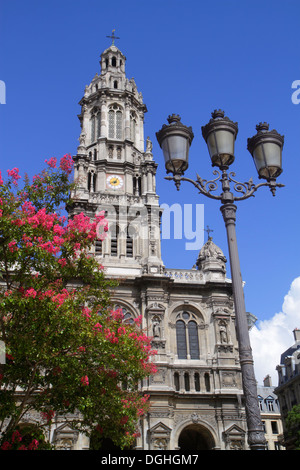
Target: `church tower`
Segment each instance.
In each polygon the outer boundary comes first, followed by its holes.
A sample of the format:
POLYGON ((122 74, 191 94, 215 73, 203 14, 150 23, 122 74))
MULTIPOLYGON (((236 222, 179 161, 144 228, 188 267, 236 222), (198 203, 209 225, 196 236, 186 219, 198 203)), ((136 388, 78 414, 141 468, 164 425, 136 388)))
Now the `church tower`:
POLYGON ((93 253, 100 258, 107 274, 112 276, 133 275, 137 276, 143 273, 159 274, 162 269, 160 238, 160 210, 155 179, 157 165, 153 159, 152 144, 149 138, 144 139, 144 115, 147 111, 142 95, 138 90, 133 78, 127 79, 125 72, 126 58, 114 44, 114 35, 113 44, 101 54, 100 64, 101 68, 100 74, 96 73, 90 84, 85 87, 84 95, 80 102, 81 110, 79 117, 81 129, 77 154, 74 158, 75 166, 75 180, 78 184, 77 190, 72 194, 73 204, 70 215, 83 211, 91 217, 101 210, 105 210, 109 226, 108 236, 104 241, 98 240, 93 253))
MULTIPOLYGON (((125 320, 130 322, 141 315, 143 329, 152 339, 152 347, 158 351, 155 360, 158 373, 141 383, 141 391, 150 394, 151 407, 146 418, 138 424, 139 435, 134 448, 144 450, 166 450, 247 449, 246 426, 231 280, 226 277, 226 258, 210 237, 200 251, 192 269, 169 269, 164 266, 161 257, 160 228, 161 209, 156 191, 156 164, 153 158, 151 140, 144 137, 144 118, 147 108, 133 78, 127 79, 125 72, 126 58, 115 45, 113 36, 113 43, 101 54, 100 71, 85 88, 84 95, 80 102, 81 110, 79 117, 81 128, 77 153, 74 157, 74 177, 77 185, 72 195, 72 204, 68 211, 70 216, 83 212, 92 218, 101 210, 105 210, 109 225, 108 235, 102 242, 99 238, 92 252, 103 266, 106 277, 118 279, 118 286, 111 295, 113 308, 122 308, 125 320)), ((61 423, 52 436, 56 445, 65 445, 65 424, 61 423)), ((89 442, 82 437, 77 438, 74 432, 72 449, 89 448, 89 442)))

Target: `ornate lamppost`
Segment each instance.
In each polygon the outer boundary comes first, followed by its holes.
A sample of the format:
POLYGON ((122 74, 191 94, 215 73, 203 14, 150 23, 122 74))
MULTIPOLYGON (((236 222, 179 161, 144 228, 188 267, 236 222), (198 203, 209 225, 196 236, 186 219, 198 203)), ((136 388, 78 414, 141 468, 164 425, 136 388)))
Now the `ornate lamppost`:
POLYGON ((252 178, 247 182, 243 183, 236 181, 234 172, 228 173, 229 166, 234 162, 234 147, 236 136, 238 132, 238 125, 225 116, 223 110, 215 110, 209 123, 202 127, 202 134, 207 144, 212 166, 216 166, 220 170, 214 170, 213 174, 216 178, 208 181, 203 179, 197 174, 196 181, 183 176, 185 171, 188 167, 188 154, 194 135, 191 127, 183 125, 179 116, 174 114, 168 117, 169 125, 163 125, 160 131, 156 133, 158 142, 163 151, 167 173, 173 173, 173 176, 167 176, 166 180, 173 180, 178 190, 182 180, 192 183, 204 196, 221 201, 221 210, 226 227, 230 261, 238 343, 248 432, 248 442, 251 450, 264 450, 266 443, 260 414, 254 370, 252 351, 250 341, 236 236, 236 213, 237 207, 233 202, 249 199, 260 187, 268 186, 274 196, 277 187, 285 186, 276 182, 276 178, 282 173, 282 151, 284 139, 276 130, 269 131, 269 124, 261 123, 256 126, 257 134, 248 139, 248 149, 252 156, 260 179, 266 181, 255 185, 252 178), (218 188, 219 179, 222 187, 221 195, 214 193, 218 188), (233 183, 234 193, 230 191, 233 183))

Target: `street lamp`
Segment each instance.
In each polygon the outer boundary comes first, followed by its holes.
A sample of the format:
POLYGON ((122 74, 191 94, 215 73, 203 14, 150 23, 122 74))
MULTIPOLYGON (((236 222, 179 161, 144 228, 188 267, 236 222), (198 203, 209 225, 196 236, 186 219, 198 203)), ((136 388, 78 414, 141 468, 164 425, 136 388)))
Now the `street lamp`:
POLYGON ((192 183, 200 193, 212 199, 221 200, 221 209, 226 228, 232 279, 232 284, 236 318, 237 337, 239 346, 239 353, 243 385, 248 433, 248 442, 251 450, 264 450, 266 443, 260 414, 254 370, 252 353, 248 328, 235 228, 237 207, 233 202, 248 199, 262 186, 268 186, 274 196, 277 187, 285 186, 276 182, 276 178, 282 173, 282 151, 284 138, 274 130, 270 131, 267 123, 261 123, 256 126, 257 134, 248 139, 248 149, 253 158, 259 177, 267 181, 254 185, 252 178, 247 182, 243 183, 236 181, 234 171, 228 174, 227 170, 234 160, 234 145, 238 130, 238 125, 225 116, 223 110, 215 110, 212 114, 212 118, 207 125, 202 127, 202 134, 207 144, 212 166, 218 167, 220 171, 214 169, 213 174, 217 177, 209 181, 203 179, 197 174, 196 181, 183 176, 185 171, 188 167, 188 153, 193 137, 192 128, 183 125, 179 116, 174 114, 168 118, 169 125, 163 125, 162 129, 156 133, 158 142, 163 151, 167 173, 173 172, 173 176, 167 176, 166 179, 174 181, 178 191, 182 180, 192 183), (222 191, 219 195, 214 193, 218 188, 218 179, 221 183, 222 191), (233 183, 235 193, 230 191, 230 183, 233 183))

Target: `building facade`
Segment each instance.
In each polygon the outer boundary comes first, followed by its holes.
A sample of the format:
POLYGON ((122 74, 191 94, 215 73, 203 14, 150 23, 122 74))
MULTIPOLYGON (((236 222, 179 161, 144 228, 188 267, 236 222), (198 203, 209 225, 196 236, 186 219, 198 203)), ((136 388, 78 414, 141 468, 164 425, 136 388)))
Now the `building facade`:
POLYGON ((263 385, 258 385, 257 388, 260 411, 262 421, 264 428, 267 445, 267 450, 284 450, 284 446, 282 445, 281 438, 283 429, 282 428, 282 423, 280 410, 278 398, 274 391, 275 387, 272 384, 271 377, 268 375, 264 378, 263 385))
MULTIPOLYGON (((101 56, 101 69, 86 88, 80 103, 81 109, 79 116, 81 130, 77 154, 74 158, 76 189, 72 195, 73 203, 69 211, 69 216, 82 212, 91 217, 101 210, 105 210, 109 225, 108 238, 96 242, 93 254, 103 266, 107 277, 118 279, 119 285, 112 297, 114 306, 122 308, 127 321, 142 315, 142 327, 153 339, 152 344, 158 353, 155 359, 158 372, 141 385, 141 389, 150 395, 151 407, 146 418, 139 423, 139 434, 134 449, 147 450, 247 449, 246 423, 232 292, 231 280, 226 277, 226 258, 210 237, 202 248, 192 269, 167 269, 162 260, 160 237, 161 210, 156 189, 156 163, 153 156, 151 139, 144 137, 144 115, 147 109, 133 79, 127 79, 125 72, 126 58, 113 43, 101 56)), ((58 423, 51 439, 61 448, 84 449, 90 445, 85 438, 75 434, 63 423, 58 423)))

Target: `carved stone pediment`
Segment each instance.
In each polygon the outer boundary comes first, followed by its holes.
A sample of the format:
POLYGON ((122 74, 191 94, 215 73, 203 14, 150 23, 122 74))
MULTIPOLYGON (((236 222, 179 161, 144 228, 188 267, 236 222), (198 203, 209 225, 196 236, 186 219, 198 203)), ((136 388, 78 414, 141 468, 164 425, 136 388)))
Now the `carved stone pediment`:
POLYGON ((156 302, 154 302, 149 305, 148 305, 146 309, 146 313, 164 313, 166 308, 165 306, 160 303, 156 302))
POLYGON ((160 422, 148 430, 148 437, 150 444, 150 449, 153 450, 166 450, 169 448, 170 436, 172 430, 162 422, 160 422))
POLYGON ((72 450, 78 439, 79 432, 78 431, 71 428, 68 423, 65 423, 55 429, 53 439, 53 441, 57 450, 72 450))
POLYGON ((245 448, 245 437, 246 433, 245 430, 234 424, 226 430, 223 434, 224 434, 224 438, 226 445, 226 449, 229 450, 244 450, 245 448))

